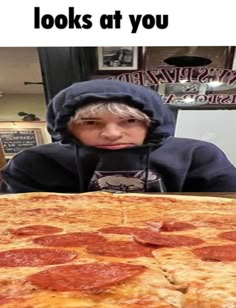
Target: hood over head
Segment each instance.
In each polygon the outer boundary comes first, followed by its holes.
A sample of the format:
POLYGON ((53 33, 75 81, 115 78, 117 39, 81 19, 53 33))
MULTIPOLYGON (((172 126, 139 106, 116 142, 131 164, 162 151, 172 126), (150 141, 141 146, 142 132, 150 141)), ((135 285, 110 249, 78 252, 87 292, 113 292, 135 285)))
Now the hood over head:
POLYGON ((67 123, 79 108, 90 103, 98 101, 115 101, 128 104, 130 106, 138 109, 148 115, 152 122, 145 142, 154 142, 174 135, 174 116, 167 106, 162 103, 161 98, 156 92, 145 87, 131 83, 114 80, 99 79, 75 83, 61 91, 52 99, 48 107, 47 116, 48 130, 54 139, 58 140, 67 139, 70 135, 67 129, 67 123))

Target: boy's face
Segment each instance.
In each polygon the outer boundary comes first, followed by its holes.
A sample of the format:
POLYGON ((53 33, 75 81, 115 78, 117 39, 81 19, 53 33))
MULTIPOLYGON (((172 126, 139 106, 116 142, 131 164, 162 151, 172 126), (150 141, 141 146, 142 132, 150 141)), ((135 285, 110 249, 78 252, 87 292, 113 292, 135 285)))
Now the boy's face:
POLYGON ((143 120, 138 120, 132 117, 122 118, 109 112, 102 113, 104 114, 93 117, 88 117, 84 118, 78 123, 72 123, 69 129, 72 134, 84 144, 89 146, 93 146, 99 148, 114 150, 130 147, 143 144, 145 138, 148 130, 148 124, 143 120))

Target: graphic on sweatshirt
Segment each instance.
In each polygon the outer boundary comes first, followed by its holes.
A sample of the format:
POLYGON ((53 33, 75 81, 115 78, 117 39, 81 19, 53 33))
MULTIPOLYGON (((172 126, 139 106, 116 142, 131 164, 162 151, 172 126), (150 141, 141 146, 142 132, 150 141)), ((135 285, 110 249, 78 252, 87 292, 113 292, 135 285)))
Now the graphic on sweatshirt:
POLYGON ((146 176, 146 171, 142 170, 142 171, 122 171, 117 172, 113 171, 95 171, 95 172, 90 182, 89 191, 95 191, 100 190, 112 192, 145 192, 145 180, 146 182, 146 188, 154 185, 160 187, 160 189, 155 191, 162 191, 161 184, 161 180, 160 176, 156 174, 149 170, 146 176))

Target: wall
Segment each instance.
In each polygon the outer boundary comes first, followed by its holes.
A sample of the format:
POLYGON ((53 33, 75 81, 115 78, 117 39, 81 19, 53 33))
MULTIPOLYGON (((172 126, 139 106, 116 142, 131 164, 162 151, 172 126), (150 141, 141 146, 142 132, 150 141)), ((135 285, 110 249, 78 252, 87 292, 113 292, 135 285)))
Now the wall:
POLYGON ((46 104, 45 100, 44 95, 36 94, 6 94, 1 98, 0 99, 0 121, 21 121, 22 117, 18 116, 18 112, 23 112, 35 114, 41 121, 45 121, 46 104))
POLYGON ((180 110, 178 113, 176 127, 175 136, 180 137, 196 139, 205 141, 210 142, 216 145, 222 149, 225 153, 230 161, 236 166, 236 149, 234 139, 235 141, 236 121, 235 122, 236 114, 236 110, 180 110))

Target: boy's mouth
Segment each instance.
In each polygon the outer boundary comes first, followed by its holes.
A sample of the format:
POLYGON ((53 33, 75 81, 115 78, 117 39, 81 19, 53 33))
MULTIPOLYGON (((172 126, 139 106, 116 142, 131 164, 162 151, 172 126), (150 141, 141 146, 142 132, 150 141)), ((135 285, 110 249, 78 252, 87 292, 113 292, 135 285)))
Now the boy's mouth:
POLYGON ((127 144, 110 144, 100 145, 96 145, 97 148, 102 148, 106 149, 115 150, 125 148, 134 146, 134 144, 130 144, 126 143, 127 144))

